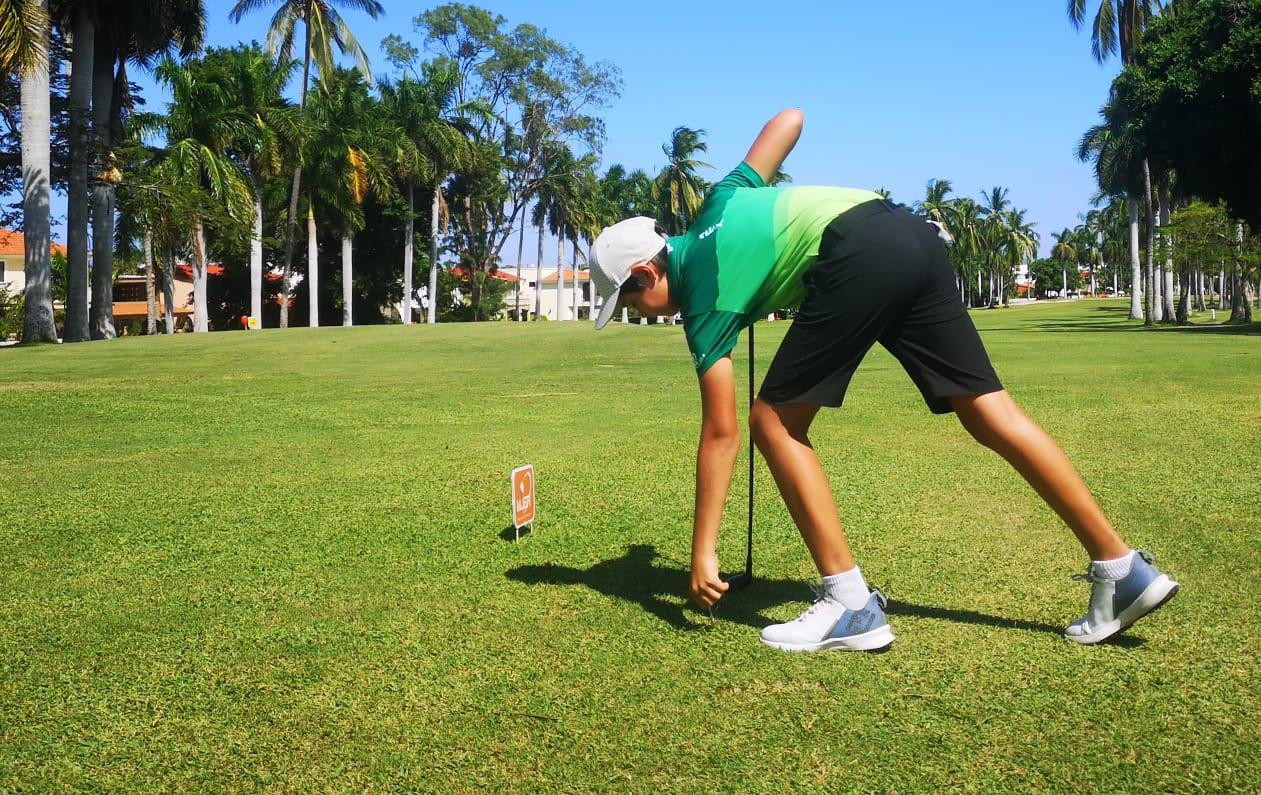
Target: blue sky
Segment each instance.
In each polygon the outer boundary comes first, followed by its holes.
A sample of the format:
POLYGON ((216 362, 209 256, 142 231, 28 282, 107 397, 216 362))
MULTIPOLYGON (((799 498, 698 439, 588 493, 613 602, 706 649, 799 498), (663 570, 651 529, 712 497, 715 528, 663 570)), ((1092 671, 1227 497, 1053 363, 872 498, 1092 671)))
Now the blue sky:
MULTIPOLYGON (((1118 64, 1114 59, 1101 67, 1092 60, 1088 33, 1073 31, 1060 0, 950 3, 919 0, 898 3, 818 2, 659 2, 611 3, 486 0, 480 4, 514 23, 531 22, 592 58, 613 61, 622 71, 624 94, 602 112, 608 128, 603 161, 656 171, 665 161, 660 147, 677 124, 706 129, 713 180, 737 163, 766 119, 785 106, 801 106, 807 119, 802 139, 784 166, 798 184, 831 184, 891 190, 895 199, 909 203, 922 196, 925 182, 932 177, 951 179, 956 193, 975 197, 995 184, 1007 187, 1016 206, 1027 209, 1047 249, 1051 232, 1077 223, 1095 188, 1088 165, 1077 162, 1073 150, 1082 132, 1094 123, 1118 64)), ((421 44, 411 20, 429 5, 385 0, 386 15, 376 20, 352 11, 345 16, 380 74, 390 73, 378 44, 392 32, 421 44)), ((221 46, 251 39, 263 40, 271 12, 258 12, 233 25, 227 18, 232 2, 208 0, 208 45, 221 46)), ((165 98, 146 75, 137 76, 153 108, 159 110, 165 98)), ((505 265, 515 260, 515 239, 505 247, 505 265)))

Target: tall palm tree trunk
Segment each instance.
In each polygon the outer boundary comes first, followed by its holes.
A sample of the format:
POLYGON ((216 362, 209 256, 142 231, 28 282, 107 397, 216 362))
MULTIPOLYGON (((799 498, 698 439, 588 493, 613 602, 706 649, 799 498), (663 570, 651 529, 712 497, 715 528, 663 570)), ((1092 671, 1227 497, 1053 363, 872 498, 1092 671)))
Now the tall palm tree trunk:
POLYGON ((88 306, 88 268, 87 259, 89 211, 88 199, 89 121, 93 79, 94 53, 94 26, 92 3, 82 2, 75 5, 72 27, 73 42, 69 97, 69 125, 70 169, 68 177, 67 214, 67 295, 64 339, 67 343, 90 340, 88 306))
POLYGON ((114 188, 108 174, 111 139, 112 104, 114 80, 114 49, 107 36, 99 36, 95 42, 93 70, 93 97, 92 114, 94 153, 92 174, 90 180, 92 243, 91 293, 89 331, 92 339, 114 339, 116 335, 113 313, 114 188))
MULTIPOLYGON (((280 318, 280 328, 288 328, 289 295, 291 284, 293 258, 297 225, 297 217, 302 170, 300 157, 293 170, 284 246, 284 256, 280 318)), ((300 115, 304 116, 307 99, 312 45, 310 25, 308 19, 305 30, 304 60, 299 109, 300 115)))
POLYGON ((194 219, 193 238, 192 242, 194 251, 193 274, 194 286, 194 332, 208 332, 207 273, 208 256, 207 255, 205 229, 201 218, 194 219))
POLYGON ((1185 325, 1188 321, 1190 306, 1190 294, 1192 290, 1191 282, 1193 277, 1190 273, 1184 273, 1181 278, 1180 293, 1176 311, 1176 321, 1178 325, 1185 325))
POLYGON ((342 326, 353 326, 352 310, 353 248, 353 234, 347 233, 342 236, 342 285, 343 313, 342 326))
POLYGON ((1139 237, 1139 216, 1138 203, 1131 198, 1128 204, 1128 221, 1130 248, 1131 280, 1130 295, 1130 319, 1144 319, 1142 280, 1139 237))
MULTIPOLYGON (((23 189, 23 216, 25 240, 24 263, 25 280, 23 333, 22 342, 58 342, 51 293, 50 210, 50 117, 49 62, 45 53, 34 67, 21 73, 21 146, 23 189)), ((46 26, 41 35, 44 53, 48 51, 48 30, 46 26)), ((47 0, 40 4, 47 12, 47 0)))
POLYGON ((1152 325, 1156 322, 1155 311, 1156 311, 1154 269, 1156 239, 1158 223, 1158 217, 1153 209, 1151 176, 1148 162, 1145 157, 1142 162, 1142 166, 1144 185, 1144 206, 1147 223, 1147 248, 1143 282, 1144 286, 1144 325, 1152 325))
POLYGON ((537 321, 541 319, 542 315, 541 305, 542 285, 542 264, 544 244, 544 225, 540 223, 538 227, 538 237, 537 254, 535 270, 534 311, 534 320, 537 321))
MULTIPOLYGON (((1163 262, 1161 291, 1162 305, 1162 316, 1165 322, 1170 323, 1178 322, 1173 299, 1175 278, 1173 257, 1175 242, 1172 235, 1166 232, 1161 236, 1165 246, 1165 257, 1163 262)), ((1171 208, 1166 176, 1161 182, 1159 189, 1160 213, 1160 222, 1162 229, 1167 229, 1170 223, 1171 208)))
POLYGON ((564 270, 565 228, 561 227, 558 237, 557 266, 558 268, 555 295, 556 317, 557 321, 563 321, 565 310, 563 296, 565 279, 564 270))
POLYGON ((164 309, 164 325, 166 334, 175 334, 174 297, 175 258, 174 253, 168 250, 166 258, 166 264, 163 270, 162 284, 164 309))
POLYGON ((414 187, 412 182, 409 178, 405 184, 405 193, 407 201, 407 213, 404 226, 404 243, 403 266, 404 275, 403 294, 400 316, 402 324, 409 325, 412 321, 414 234, 414 187))
POLYGON ((570 240, 572 252, 571 254, 572 268, 571 294, 572 316, 572 320, 576 322, 579 320, 579 288, 578 265, 578 243, 576 237, 570 240))
POLYGON ((436 314, 438 298, 438 243, 441 197, 441 180, 435 180, 431 200, 431 217, 429 259, 428 289, 427 323, 432 324, 436 323, 436 314))
POLYGON ((1238 258, 1232 268, 1231 293, 1231 314, 1228 322, 1237 323, 1251 323, 1253 319, 1251 288, 1250 282, 1243 272, 1242 264, 1244 237, 1244 231, 1243 222, 1238 222, 1236 228, 1237 254, 1238 258))
POLYGON ((157 330, 158 308, 155 286, 155 265, 153 247, 153 238, 151 229, 146 227, 144 235, 145 278, 146 296, 146 334, 155 335, 157 330))
POLYGON ((319 288, 318 241, 316 225, 312 207, 309 206, 307 222, 308 270, 307 278, 308 282, 309 304, 309 327, 319 327, 319 302, 318 298, 319 288))
POLYGON ((514 288, 514 318, 516 322, 522 321, 520 310, 522 261, 524 246, 524 239, 526 228, 526 220, 523 212, 522 218, 519 241, 517 262, 516 267, 516 282, 514 288))
POLYGON ((251 174, 254 191, 253 223, 250 244, 250 315, 257 319, 260 330, 262 327, 263 260, 262 240, 263 226, 263 181, 261 175, 254 170, 251 174))

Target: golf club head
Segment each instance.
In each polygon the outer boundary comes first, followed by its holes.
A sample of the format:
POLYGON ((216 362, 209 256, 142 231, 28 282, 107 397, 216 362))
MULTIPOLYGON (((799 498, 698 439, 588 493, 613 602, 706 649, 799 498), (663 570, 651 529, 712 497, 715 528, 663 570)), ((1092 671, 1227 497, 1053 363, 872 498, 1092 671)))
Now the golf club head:
POLYGON ((735 575, 726 580, 730 591, 741 590, 751 584, 752 578, 752 571, 746 571, 735 575))

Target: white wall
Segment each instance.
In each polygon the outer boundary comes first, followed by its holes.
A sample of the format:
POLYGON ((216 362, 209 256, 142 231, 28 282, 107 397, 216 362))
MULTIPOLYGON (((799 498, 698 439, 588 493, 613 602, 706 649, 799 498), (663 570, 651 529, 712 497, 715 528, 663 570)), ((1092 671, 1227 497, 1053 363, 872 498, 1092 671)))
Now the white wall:
POLYGON ((0 260, 3 264, 3 273, 0 277, 0 282, 11 295, 24 290, 25 285, 24 264, 24 257, 17 255, 4 255, 0 260))

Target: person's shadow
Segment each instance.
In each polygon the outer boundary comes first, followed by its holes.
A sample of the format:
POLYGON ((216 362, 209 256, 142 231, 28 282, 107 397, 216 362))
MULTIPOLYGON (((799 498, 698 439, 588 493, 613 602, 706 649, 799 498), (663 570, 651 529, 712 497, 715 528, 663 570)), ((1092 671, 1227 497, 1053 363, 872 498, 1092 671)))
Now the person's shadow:
MULTIPOLYGON (((690 582, 689 573, 677 564, 658 565, 659 556, 653 545, 631 545, 624 556, 595 564, 586 569, 550 564, 520 566, 505 573, 509 579, 532 585, 581 585, 608 596, 635 603, 670 625, 683 630, 698 629, 708 625, 707 616, 687 599, 690 582)), ((812 591, 804 581, 768 578, 755 573, 752 584, 742 591, 728 592, 715 609, 716 618, 760 628, 772 623, 762 612, 788 602, 809 602, 812 591)), ((1034 621, 1003 618, 973 611, 928 606, 891 598, 885 611, 891 616, 900 615, 1009 629, 1062 635, 1063 627, 1034 621)), ((1129 647, 1143 645, 1141 638, 1120 635, 1107 643, 1129 647)))

